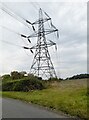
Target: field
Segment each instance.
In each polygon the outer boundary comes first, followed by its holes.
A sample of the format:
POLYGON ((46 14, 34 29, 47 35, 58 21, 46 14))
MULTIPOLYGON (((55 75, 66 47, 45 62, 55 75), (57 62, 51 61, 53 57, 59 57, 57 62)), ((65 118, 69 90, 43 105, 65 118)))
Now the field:
POLYGON ((33 90, 29 92, 3 92, 3 97, 8 97, 18 99, 29 102, 40 105, 46 107, 50 108, 51 109, 55 109, 57 111, 62 111, 67 114, 69 114, 73 116, 75 116, 86 119, 88 118, 87 109, 87 79, 79 79, 77 80, 68 80, 59 82, 55 81, 51 82, 50 83, 49 87, 47 89, 39 90, 33 90))

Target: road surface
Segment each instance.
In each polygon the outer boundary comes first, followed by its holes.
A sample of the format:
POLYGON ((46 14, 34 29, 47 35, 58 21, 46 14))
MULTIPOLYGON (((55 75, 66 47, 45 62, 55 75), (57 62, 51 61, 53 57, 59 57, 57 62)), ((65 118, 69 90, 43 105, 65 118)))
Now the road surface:
POLYGON ((31 104, 24 102, 23 102, 19 100, 12 99, 6 98, 2 98, 2 117, 5 118, 67 118, 65 115, 59 114, 56 113, 48 110, 42 107, 40 107, 36 105, 31 104))

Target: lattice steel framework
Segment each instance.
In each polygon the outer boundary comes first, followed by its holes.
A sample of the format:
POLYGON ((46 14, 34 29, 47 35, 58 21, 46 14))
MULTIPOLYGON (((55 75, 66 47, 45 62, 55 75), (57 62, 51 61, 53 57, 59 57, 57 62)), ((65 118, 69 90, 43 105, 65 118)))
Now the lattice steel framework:
POLYGON ((56 29, 56 28, 52 23, 51 19, 46 12, 44 12, 40 7, 39 14, 39 19, 36 21, 32 23, 27 20, 26 22, 32 25, 32 27, 34 31, 35 32, 31 35, 27 37, 23 35, 20 36, 25 37, 27 38, 29 42, 31 42, 30 39, 30 38, 35 37, 37 37, 37 44, 34 46, 30 48, 30 49, 32 53, 34 48, 35 50, 35 54, 33 60, 33 61, 30 72, 31 73, 37 76, 44 78, 55 78, 57 77, 56 74, 53 64, 51 60, 50 53, 49 55, 48 47, 50 47, 54 45, 55 45, 56 48, 56 43, 52 42, 54 41, 49 40, 48 41, 46 36, 49 34, 54 33, 52 32, 57 32, 57 37, 58 35, 58 29, 56 29), (45 23, 48 23, 46 22, 50 21, 51 29, 45 29, 45 23), (38 25, 38 29, 36 32, 35 25, 38 25), (44 17, 44 13, 45 15, 47 17, 44 17))
MULTIPOLYGON (((49 53, 48 48, 54 45, 55 45, 56 48, 56 43, 55 43, 51 40, 46 39, 48 38, 48 34, 54 33, 55 32, 57 33, 57 37, 59 37, 58 30, 52 23, 52 21, 48 14, 40 8, 39 13, 39 19, 36 21, 32 23, 30 21, 23 18, 20 18, 24 21, 23 22, 21 21, 21 23, 22 23, 28 27, 30 27, 26 24, 30 24, 31 25, 34 32, 34 33, 28 36, 21 34, 17 33, 15 34, 21 35, 21 37, 27 38, 28 42, 32 43, 31 42, 30 38, 37 37, 37 41, 36 45, 33 45, 35 46, 28 48, 30 47, 22 46, 24 49, 30 49, 30 50, 33 54, 33 49, 35 49, 35 54, 31 68, 30 74, 31 73, 37 76, 44 78, 52 78, 57 77, 56 74, 53 64, 51 60, 50 54, 49 53), (47 26, 45 24, 49 22, 50 23, 50 27, 48 29, 47 26), (37 29, 36 27, 37 25, 37 29)), ((16 17, 15 13, 14 13, 7 8, 3 7, 2 10, 19 21, 20 21, 20 19, 17 18, 19 17, 16 17)))

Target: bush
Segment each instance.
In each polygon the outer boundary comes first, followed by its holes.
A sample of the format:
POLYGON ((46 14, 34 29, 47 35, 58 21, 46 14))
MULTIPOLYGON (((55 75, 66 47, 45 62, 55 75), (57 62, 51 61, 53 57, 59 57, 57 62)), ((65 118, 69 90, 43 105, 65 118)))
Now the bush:
POLYGON ((11 79, 10 75, 8 74, 2 76, 3 80, 11 79))
POLYGON ((2 85, 2 90, 5 91, 23 91, 26 92, 24 91, 36 90, 37 89, 41 90, 45 88, 45 86, 42 81, 41 81, 37 79, 31 78, 33 79, 25 79, 16 81, 8 82, 2 85))
POLYGON ((11 76, 8 74, 4 75, 2 77, 2 83, 7 83, 5 82, 11 81, 11 76))
POLYGON ((13 89, 13 87, 12 87, 14 83, 12 82, 8 82, 3 84, 2 85, 2 91, 12 91, 13 89))
POLYGON ((14 81, 14 79, 19 79, 23 76, 17 71, 13 71, 12 73, 11 71, 11 77, 14 81))

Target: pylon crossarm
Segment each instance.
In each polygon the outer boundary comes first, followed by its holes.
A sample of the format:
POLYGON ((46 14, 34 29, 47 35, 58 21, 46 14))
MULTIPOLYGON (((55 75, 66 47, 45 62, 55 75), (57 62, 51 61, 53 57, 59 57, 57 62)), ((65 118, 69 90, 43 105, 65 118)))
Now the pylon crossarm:
POLYGON ((39 24, 39 22, 43 22, 43 23, 49 20, 51 20, 51 18, 47 18, 43 19, 40 19, 32 23, 32 25, 37 24, 39 24))
POLYGON ((38 33, 36 32, 27 37, 28 38, 37 37, 38 35, 38 33))
POLYGON ((22 34, 21 33, 21 37, 27 38, 27 36, 22 34))
POLYGON ((54 29, 56 30, 47 30, 45 31, 45 35, 58 31, 58 29, 54 29))
MULTIPOLYGON (((47 43, 47 45, 46 43, 47 47, 50 47, 57 44, 55 43, 47 43)), ((34 46, 29 49, 38 49, 39 46, 37 45, 34 46)), ((41 48, 44 47, 45 44, 41 44, 41 46, 40 44, 41 48)))
MULTIPOLYGON (((44 33, 46 35, 50 34, 54 32, 57 32, 59 30, 57 29, 53 30, 45 30, 44 33)), ((41 32, 36 33, 38 32, 36 32, 26 38, 37 37, 38 37, 39 33, 41 33, 39 34, 43 33, 43 31, 41 32)))

